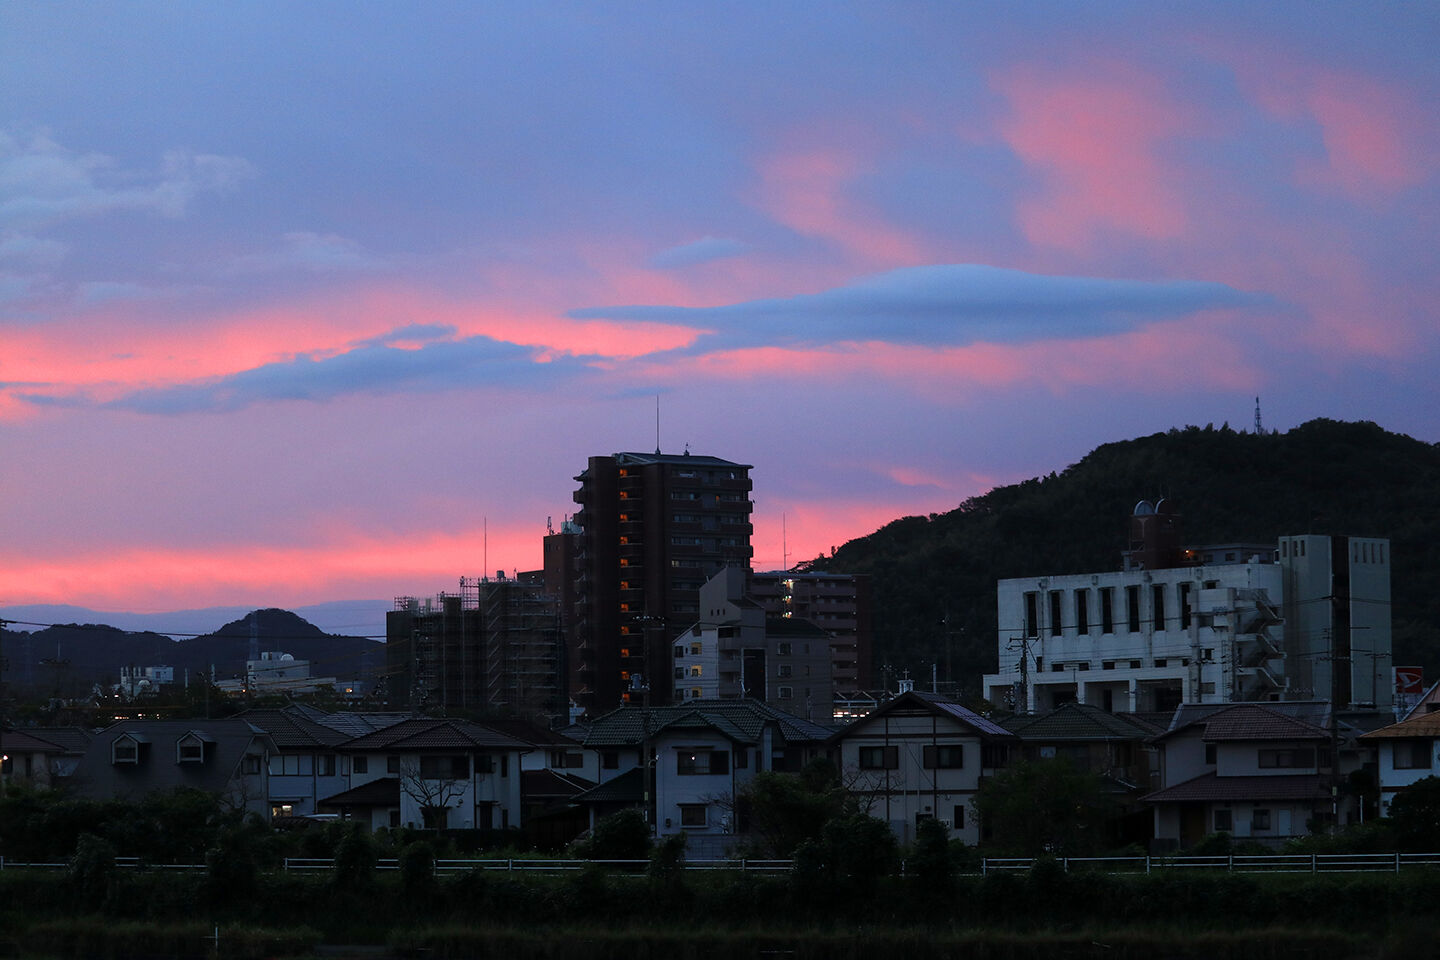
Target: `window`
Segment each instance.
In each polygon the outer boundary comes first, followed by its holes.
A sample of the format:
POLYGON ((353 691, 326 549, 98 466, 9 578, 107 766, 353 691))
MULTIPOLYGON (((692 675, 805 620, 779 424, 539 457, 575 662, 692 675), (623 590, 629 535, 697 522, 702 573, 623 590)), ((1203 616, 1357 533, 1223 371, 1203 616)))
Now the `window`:
POLYGON ((1191 595, 1192 583, 1184 582, 1179 585, 1180 629, 1188 630, 1191 620, 1191 595))
POLYGON ((676 771, 678 775, 714 775, 727 774, 729 770, 729 751, 701 749, 689 751, 680 751, 676 753, 677 763, 676 771))
POLYGON ((1432 740, 1396 740, 1393 744, 1393 765, 1395 769, 1430 769, 1432 765, 1432 740))
POLYGON ((393 774, 398 774, 400 771, 400 757, 391 755, 393 756, 387 756, 387 772, 393 774))
POLYGON ((126 763, 133 764, 138 763, 139 755, 138 744, 134 741, 127 738, 121 738, 112 743, 112 764, 119 764, 126 763))
POLYGON ((707 826, 707 820, 708 804, 680 804, 680 827, 685 828, 703 828, 707 826))
POLYGON ((1037 623, 1038 594, 1034 592, 1026 592, 1024 596, 1024 612, 1023 633, 1025 637, 1033 637, 1038 636, 1037 623))
POLYGON ((789 642, 782 642, 777 645, 777 655, 788 656, 792 654, 792 644, 789 642))
POLYGON ((882 769, 889 770, 898 769, 898 746, 872 746, 859 748, 858 757, 860 769, 882 769))
POLYGON ((693 656, 698 656, 702 655, 703 649, 703 644, 700 642, 692 642, 690 645, 690 654, 693 656))
POLYGON ((1232 810, 1228 808, 1218 808, 1214 810, 1213 816, 1214 832, 1233 832, 1233 819, 1232 810))
POLYGON ((177 745, 177 763, 204 763, 204 742, 195 737, 188 737, 179 741, 177 745))
POLYGON ((603 751, 601 758, 602 762, 601 764, 602 768, 611 770, 619 768, 619 758, 618 751, 603 751))
POLYGON ((1166 627, 1165 584, 1152 584, 1152 603, 1153 623, 1155 631, 1164 631, 1166 627))
POLYGON ((463 755, 423 756, 420 761, 420 776, 426 780, 459 780, 468 779, 470 775, 469 757, 463 755))
POLYGON ((1208 765, 1215 765, 1217 761, 1217 745, 1213 743, 1207 743, 1205 746, 1205 763, 1208 765))
POLYGON ((693 687, 690 690, 690 697, 693 699, 698 699, 703 698, 703 688, 693 687))
POLYGON ((489 754, 479 754, 475 756, 475 774, 491 774, 494 770, 494 758, 489 754))
POLYGON ((258 755, 247 755, 243 758, 242 765, 242 773, 248 775, 256 775, 260 774, 262 767, 262 758, 258 755))
POLYGON ((1081 635, 1088 635, 1089 631, 1088 596, 1088 590, 1082 588, 1074 591, 1074 598, 1076 617, 1076 625, 1077 633, 1081 635))
POLYGON ((923 748, 923 766, 927 769, 958 769, 963 767, 963 745, 928 745, 923 748))
POLYGON ((734 769, 746 769, 748 766, 748 750, 744 748, 736 748, 733 752, 732 759, 734 769))
POLYGON ((793 699, 793 688, 789 686, 779 686, 777 692, 777 699, 784 700, 788 700, 793 699))
POLYGON ((777 676, 781 678, 790 678, 793 674, 793 667, 789 664, 782 664, 777 667, 777 676))
POLYGON ((1100 590, 1102 631, 1105 635, 1114 633, 1114 589, 1107 587, 1100 590))
POLYGON ((1263 749, 1258 751, 1258 766, 1263 769, 1282 768, 1309 768, 1315 766, 1315 749, 1310 747, 1302 748, 1274 749, 1263 749))
POLYGON ((952 823, 952 829, 963 829, 965 822, 965 807, 962 805, 955 805, 954 808, 952 823))
POLYGON ((1060 636, 1062 631, 1062 607, 1060 591, 1049 591, 1049 631, 1052 636, 1060 636))
POLYGON ((1128 631, 1132 633, 1139 632, 1141 628, 1140 607, 1140 587, 1132 585, 1126 587, 1127 623, 1128 631))
POLYGON ((353 774, 366 774, 368 771, 368 758, 363 756, 357 756, 352 758, 351 768, 353 774))
POLYGON ((1268 809, 1257 808, 1252 811, 1251 826, 1252 831, 1259 832, 1271 830, 1271 811, 1268 809))
POLYGON ((502 754, 499 759, 499 773, 502 778, 508 776, 508 754, 502 754))
POLYGON ((698 677, 702 676, 702 666, 697 664, 689 666, 689 676, 694 677, 698 677))
POLYGON ((682 666, 678 666, 674 668, 674 679, 683 679, 685 676, 685 668, 682 666))
POLYGON ((317 776, 334 776, 336 773, 336 755, 320 755, 315 758, 317 776))

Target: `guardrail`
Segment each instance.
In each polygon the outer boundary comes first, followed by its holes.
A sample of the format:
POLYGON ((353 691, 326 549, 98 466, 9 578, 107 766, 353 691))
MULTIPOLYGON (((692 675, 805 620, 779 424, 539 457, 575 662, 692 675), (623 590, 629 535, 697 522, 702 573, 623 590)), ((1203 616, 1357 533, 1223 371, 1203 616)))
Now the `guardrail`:
MULTIPOLYGON (((1440 853, 1359 853, 1355 854, 1280 854, 1144 857, 1088 857, 1058 858, 1055 862, 1067 871, 1096 871, 1110 873, 1150 873, 1162 870, 1209 870, 1239 873, 1398 873, 1408 868, 1440 867, 1440 853)), ((645 873, 649 860, 506 859, 436 859, 436 874, 452 874, 478 870, 538 873, 562 873, 578 871, 595 864, 623 873, 645 873)), ((793 871, 793 860, 737 859, 685 860, 686 870, 781 874, 793 871)), ((1037 861, 1032 858, 984 858, 977 873, 1029 871, 1037 861)), ((206 870, 206 864, 154 864, 135 857, 116 857, 116 868, 173 871, 206 870)), ((332 858, 285 858, 282 868, 287 872, 331 872, 336 864, 332 858)), ((69 862, 17 862, 0 856, 0 871, 11 869, 63 870, 69 868, 69 862)), ((374 864, 377 871, 398 871, 398 859, 380 859, 374 864)))

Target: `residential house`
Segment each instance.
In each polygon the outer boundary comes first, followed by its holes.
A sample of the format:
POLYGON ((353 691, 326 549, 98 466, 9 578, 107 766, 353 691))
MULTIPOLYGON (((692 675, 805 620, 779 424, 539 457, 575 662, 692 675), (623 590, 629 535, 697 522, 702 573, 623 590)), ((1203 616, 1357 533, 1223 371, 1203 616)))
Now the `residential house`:
POLYGON ((350 789, 320 800, 319 809, 365 820, 372 827, 397 826, 495 830, 521 826, 522 818, 521 791, 521 757, 530 747, 527 743, 483 725, 455 719, 413 718, 351 739, 337 748, 348 760, 350 789))
POLYGON ((337 747, 351 739, 351 735, 319 722, 294 706, 280 709, 254 709, 241 713, 239 717, 266 731, 277 749, 269 758, 269 812, 273 819, 317 814, 317 798, 331 796, 348 788, 348 775, 337 747))
POLYGON ((155 791, 189 787, 213 793, 230 806, 265 817, 269 810, 269 758, 277 749, 266 731, 243 719, 127 720, 114 724, 94 736, 78 766, 72 784, 80 794, 97 799, 136 798, 155 791))
POLYGON ((1415 711, 1406 719, 1392 725, 1363 734, 1360 739, 1378 749, 1377 777, 1380 794, 1380 816, 1388 816, 1390 805, 1397 793, 1418 781, 1437 774, 1440 769, 1440 712, 1423 712, 1415 711))
POLYGON ((52 785, 52 760, 63 753, 63 747, 19 730, 0 729, 0 796, 13 784, 25 783, 32 786, 47 787, 52 785))
POLYGON ((595 719, 584 746, 600 754, 601 784, 575 799, 591 810, 591 821, 624 806, 642 805, 658 837, 687 834, 692 852, 723 855, 732 835, 744 829, 735 816, 735 798, 756 773, 765 770, 798 771, 809 761, 824 754, 831 729, 754 700, 693 700, 670 707, 623 707, 595 719))
POLYGON ((1210 833, 1220 833, 1272 843, 1307 834, 1315 824, 1349 820, 1357 811, 1352 799, 1331 792, 1350 771, 1362 768, 1365 759, 1353 745, 1357 730, 1345 723, 1333 729, 1329 703, 1298 702, 1224 705, 1186 705, 1179 708, 1169 728, 1151 741, 1160 751, 1162 788, 1142 798, 1154 809, 1154 833, 1157 849, 1190 848, 1210 833), (1342 746, 1340 769, 1336 771, 1334 744, 1342 746))
POLYGON ((886 821, 903 842, 912 841, 919 821, 934 818, 945 824, 952 837, 973 844, 980 839, 979 826, 969 814, 982 778, 1005 766, 1021 741, 1014 733, 952 700, 938 695, 908 690, 831 736, 830 743, 838 752, 842 775, 850 792, 867 804, 870 814, 886 821))

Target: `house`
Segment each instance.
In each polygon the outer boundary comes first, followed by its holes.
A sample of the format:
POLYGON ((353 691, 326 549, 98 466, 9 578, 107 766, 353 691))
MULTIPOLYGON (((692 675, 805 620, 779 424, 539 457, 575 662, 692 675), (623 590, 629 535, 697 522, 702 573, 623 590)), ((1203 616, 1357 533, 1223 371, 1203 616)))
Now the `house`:
POLYGON ((913 840, 918 822, 936 818, 947 826, 951 837, 973 844, 980 839, 979 827, 968 814, 982 779, 1005 766, 1021 741, 1014 733, 952 700, 938 695, 908 690, 831 736, 830 745, 837 750, 843 778, 849 790, 868 805, 870 815, 887 821, 903 843, 913 840))
POLYGON ((319 722, 294 707, 278 709, 254 709, 243 712, 238 716, 269 734, 276 748, 269 758, 269 812, 272 819, 311 815, 318 812, 317 799, 339 793, 348 787, 348 775, 337 747, 351 739, 351 735, 319 722))
POLYGON ((1436 752, 1440 744, 1440 712, 1424 712, 1414 711, 1408 718, 1397 723, 1361 735, 1360 740, 1378 748, 1377 776, 1380 795, 1380 816, 1388 816, 1390 805, 1397 793, 1418 781, 1437 774, 1440 769, 1440 755, 1436 752))
POLYGON ((735 798, 756 773, 764 770, 799 771, 808 761, 824 755, 831 729, 754 700, 693 700, 670 707, 623 707, 597 718, 589 730, 584 746, 600 755, 601 784, 575 799, 591 810, 591 821, 625 806, 643 806, 658 837, 686 833, 692 852, 722 855, 731 842, 728 838, 742 828, 735 817, 735 798))
POLYGON ((522 819, 521 790, 521 757, 530 747, 527 743, 482 725, 455 719, 412 718, 354 738, 337 747, 348 760, 349 789, 319 800, 319 810, 365 819, 371 827, 398 826, 491 830, 520 826, 522 819))
POLYGON ((1345 822, 1359 813, 1353 798, 1334 791, 1344 777, 1365 765, 1363 755, 1354 747, 1357 730, 1332 717, 1328 702, 1298 702, 1222 705, 1185 705, 1177 710, 1169 728, 1151 741, 1160 751, 1162 788, 1141 798, 1154 809, 1154 837, 1158 849, 1187 848, 1214 832, 1273 843, 1308 834, 1313 824, 1345 822), (1335 769, 1335 744, 1342 748, 1339 770, 1335 769))
POLYGON ((49 787, 53 784, 52 761, 64 752, 61 746, 18 730, 5 729, 0 731, 0 796, 12 785, 22 783, 38 787, 49 787))
POLYGON ((241 718, 218 719, 146 720, 123 720, 93 736, 73 778, 73 785, 79 794, 97 799, 137 798, 154 791, 193 787, 217 795, 229 806, 265 817, 269 811, 269 758, 277 749, 267 732, 241 718))

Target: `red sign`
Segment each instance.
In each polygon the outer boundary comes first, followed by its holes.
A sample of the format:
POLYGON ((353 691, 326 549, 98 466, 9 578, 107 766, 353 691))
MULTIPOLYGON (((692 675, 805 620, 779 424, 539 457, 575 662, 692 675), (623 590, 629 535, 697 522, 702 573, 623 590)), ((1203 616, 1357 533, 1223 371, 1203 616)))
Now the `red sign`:
POLYGON ((1418 666, 1410 666, 1402 667, 1398 666, 1393 668, 1395 684, 1395 693, 1402 695, 1418 695, 1424 693, 1424 685, 1423 668, 1418 666))

